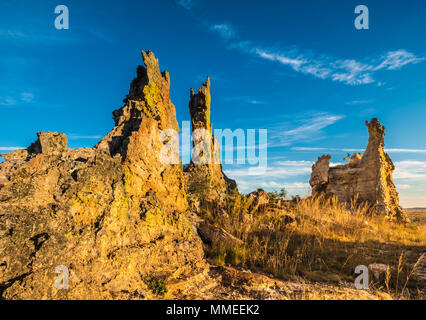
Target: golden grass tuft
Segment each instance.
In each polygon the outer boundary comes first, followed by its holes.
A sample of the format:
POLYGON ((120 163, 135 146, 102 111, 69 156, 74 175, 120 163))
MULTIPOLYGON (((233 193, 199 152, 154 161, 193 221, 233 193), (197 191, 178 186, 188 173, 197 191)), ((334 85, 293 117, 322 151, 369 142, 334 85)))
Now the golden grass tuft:
POLYGON ((409 285, 410 271, 426 247, 426 225, 404 225, 391 222, 380 216, 375 216, 367 205, 358 203, 355 198, 348 206, 334 198, 312 197, 295 201, 288 201, 281 207, 263 207, 257 212, 249 214, 247 198, 243 195, 234 194, 225 200, 226 215, 223 210, 211 203, 201 203, 201 215, 211 223, 223 228, 245 242, 242 246, 236 247, 230 253, 219 244, 215 244, 209 248, 207 255, 220 264, 230 264, 268 273, 282 279, 303 278, 309 281, 339 282, 344 281, 353 283, 355 266, 360 265, 368 265, 374 263, 386 264, 390 267, 385 279, 382 283, 372 279, 371 285, 375 288, 394 288, 395 295, 400 296, 409 285), (392 276, 391 282, 391 270, 396 270, 396 278, 392 276), (404 278, 408 279, 403 286, 400 280, 404 278))

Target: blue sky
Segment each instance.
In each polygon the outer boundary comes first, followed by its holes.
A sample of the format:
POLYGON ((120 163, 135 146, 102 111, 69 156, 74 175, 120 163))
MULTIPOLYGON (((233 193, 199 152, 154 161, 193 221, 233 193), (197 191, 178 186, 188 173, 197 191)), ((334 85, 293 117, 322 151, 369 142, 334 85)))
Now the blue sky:
POLYGON ((261 175, 247 175, 247 165, 225 165, 226 174, 238 181, 240 190, 246 192, 259 187, 275 191, 285 186, 292 194, 307 194, 311 164, 323 153, 332 154, 332 163, 341 163, 345 154, 366 148, 368 136, 364 121, 377 116, 387 130, 386 147, 397 168, 394 176, 403 205, 407 207, 426 206, 426 59, 426 4, 423 0, 401 1, 353 1, 349 0, 309 1, 209 1, 205 0, 123 1, 52 1, 2 0, 0 6, 0 113, 3 120, 0 129, 0 152, 6 152, 17 147, 26 147, 35 140, 37 131, 51 131, 66 132, 71 148, 92 146, 113 127, 111 112, 120 107, 135 74, 136 66, 141 63, 140 50, 153 50, 160 61, 161 67, 171 73, 171 96, 176 108, 179 123, 189 119, 188 107, 189 87, 198 88, 209 74, 212 84, 212 120, 215 128, 268 129, 268 170, 261 175), (354 26, 354 8, 360 4, 368 5, 370 15, 370 30, 356 30, 354 26), (56 30, 54 8, 61 4, 67 5, 70 12, 70 30, 56 30))

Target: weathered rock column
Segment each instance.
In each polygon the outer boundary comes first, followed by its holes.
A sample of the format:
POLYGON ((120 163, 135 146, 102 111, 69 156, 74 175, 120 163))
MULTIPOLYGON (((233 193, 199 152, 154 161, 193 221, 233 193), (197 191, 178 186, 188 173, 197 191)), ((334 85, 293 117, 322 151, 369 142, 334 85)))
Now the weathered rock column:
POLYGON ((198 197, 214 199, 220 198, 225 194, 237 189, 235 181, 226 177, 222 170, 222 166, 220 162, 220 155, 219 144, 215 138, 212 131, 212 124, 210 120, 211 108, 210 80, 208 77, 206 81, 200 88, 196 94, 191 87, 190 96, 189 109, 191 118, 193 134, 194 150, 193 156, 190 163, 185 169, 185 175, 187 183, 187 192, 198 197))
POLYGON ((385 129, 375 117, 370 122, 366 121, 369 133, 369 141, 365 152, 361 158, 361 154, 354 154, 351 158, 348 164, 329 167, 329 161, 331 157, 328 155, 319 157, 317 162, 313 165, 310 183, 314 194, 323 194, 327 196, 334 196, 343 202, 349 202, 356 198, 358 202, 365 202, 371 205, 374 210, 377 214, 385 215, 392 220, 406 222, 407 218, 399 204, 399 198, 393 180, 392 175, 395 168, 393 163, 389 156, 384 150, 384 143, 385 129))

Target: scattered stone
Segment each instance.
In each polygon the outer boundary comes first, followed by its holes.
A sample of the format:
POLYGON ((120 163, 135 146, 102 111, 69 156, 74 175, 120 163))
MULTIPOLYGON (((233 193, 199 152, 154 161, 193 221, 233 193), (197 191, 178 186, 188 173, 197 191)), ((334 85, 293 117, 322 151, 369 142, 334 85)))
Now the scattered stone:
POLYGON ((268 194, 262 189, 256 189, 258 190, 252 192, 248 194, 247 199, 251 203, 249 208, 249 212, 257 212, 259 209, 259 207, 264 206, 269 204, 269 199, 270 201, 268 194))

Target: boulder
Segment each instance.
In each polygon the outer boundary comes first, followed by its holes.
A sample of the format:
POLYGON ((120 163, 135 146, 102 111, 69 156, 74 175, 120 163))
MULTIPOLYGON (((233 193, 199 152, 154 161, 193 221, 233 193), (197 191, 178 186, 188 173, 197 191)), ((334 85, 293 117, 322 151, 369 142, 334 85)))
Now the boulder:
POLYGON ((260 207, 269 204, 269 197, 267 193, 262 189, 256 189, 258 190, 252 192, 248 194, 247 199, 250 203, 249 212, 257 212, 259 208, 260 207))

